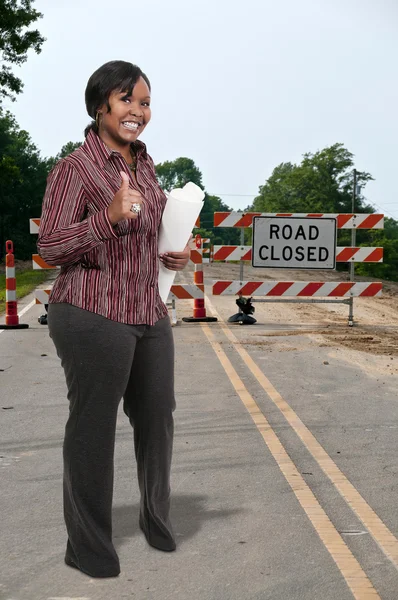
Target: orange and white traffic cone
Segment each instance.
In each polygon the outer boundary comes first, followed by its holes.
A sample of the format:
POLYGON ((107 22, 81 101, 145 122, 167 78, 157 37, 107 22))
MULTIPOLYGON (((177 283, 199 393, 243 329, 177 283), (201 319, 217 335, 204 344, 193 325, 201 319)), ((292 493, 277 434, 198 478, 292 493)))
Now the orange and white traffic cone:
MULTIPOLYGON (((194 299, 193 317, 184 317, 182 320, 185 322, 213 322, 217 321, 217 317, 208 317, 206 314, 205 302, 204 298, 200 299, 194 299)), ((203 262, 195 264, 194 279, 194 284, 202 287, 204 292, 204 283, 203 262)), ((200 234, 197 234, 195 238, 196 246, 198 250, 202 248, 202 242, 200 234)))
POLYGON ((0 329, 25 329, 30 326, 27 324, 20 324, 17 307, 15 268, 13 242, 8 240, 6 243, 6 311, 5 324, 0 324, 0 329))

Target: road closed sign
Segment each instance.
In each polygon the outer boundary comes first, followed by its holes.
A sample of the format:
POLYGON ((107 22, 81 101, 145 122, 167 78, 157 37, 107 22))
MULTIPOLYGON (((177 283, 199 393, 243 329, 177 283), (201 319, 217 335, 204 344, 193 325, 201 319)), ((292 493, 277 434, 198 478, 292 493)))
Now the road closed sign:
POLYGON ((286 217, 264 217, 260 216, 253 219, 253 231, 252 264, 255 267, 277 268, 334 269, 336 262, 336 218, 286 217))

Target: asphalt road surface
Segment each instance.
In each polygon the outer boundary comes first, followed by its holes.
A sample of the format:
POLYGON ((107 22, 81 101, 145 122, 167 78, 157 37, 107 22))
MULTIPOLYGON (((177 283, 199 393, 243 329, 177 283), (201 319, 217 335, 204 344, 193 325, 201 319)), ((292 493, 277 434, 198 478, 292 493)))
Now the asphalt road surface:
MULTIPOLYGON (((330 344, 322 334, 323 323, 303 324, 287 306, 284 320, 269 308, 257 311, 258 323, 252 327, 230 326, 225 321, 234 310, 233 298, 213 298, 207 304, 208 313, 219 316, 217 324, 181 324, 175 328, 177 409, 172 481, 172 519, 178 540, 177 552, 167 555, 148 546, 138 526, 139 499, 131 427, 120 410, 117 435, 114 504, 114 538, 123 571, 117 579, 94 580, 64 565, 63 558, 66 540, 62 514, 62 437, 68 410, 63 374, 46 327, 37 323, 43 307, 31 306, 20 320, 30 324, 30 329, 0 333, 0 462, 1 484, 0 589, 1 600, 345 600, 398 600, 398 490, 397 486, 398 414, 397 353, 379 356, 330 344)), ((179 316, 190 313, 192 304, 178 303, 179 316)), ((31 304, 30 296, 19 307, 20 311, 31 304)))

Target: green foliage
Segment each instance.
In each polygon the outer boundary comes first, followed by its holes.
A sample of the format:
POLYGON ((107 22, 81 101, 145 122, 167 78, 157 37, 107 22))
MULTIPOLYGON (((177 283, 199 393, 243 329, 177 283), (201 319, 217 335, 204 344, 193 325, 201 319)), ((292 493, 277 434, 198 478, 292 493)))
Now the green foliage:
MULTIPOLYGON (((183 187, 187 182, 191 181, 203 189, 202 176, 201 172, 192 159, 182 157, 172 161, 168 161, 159 164, 155 166, 156 173, 160 186, 165 190, 170 191, 177 187, 183 187)), ((239 242, 239 232, 233 229, 227 228, 214 228, 214 212, 230 211, 232 209, 224 203, 218 196, 209 195, 206 191, 205 195, 204 206, 200 215, 200 219, 201 231, 206 231, 206 235, 203 234, 202 237, 210 237, 213 244, 234 244, 239 242)))
POLYGON ((384 247, 384 256, 383 263, 359 263, 356 267, 357 274, 367 276, 394 281, 398 281, 398 239, 391 240, 393 239, 384 238, 381 245, 384 247))
POLYGON ((193 160, 185 157, 181 157, 173 161, 168 161, 156 165, 156 175, 160 185, 164 190, 169 192, 175 188, 180 188, 190 181, 194 183, 203 189, 202 176, 201 172, 196 166, 193 160))
POLYGON ((195 228, 194 233, 194 235, 198 234, 202 237, 200 238, 208 238, 212 239, 213 235, 213 232, 202 227, 198 228, 195 228))
MULTIPOLYGON (((352 204, 353 174, 354 163, 352 154, 341 144, 337 143, 313 154, 309 153, 305 154, 301 163, 297 165, 290 163, 282 163, 275 168, 271 176, 259 190, 259 195, 255 199, 251 208, 256 211, 267 212, 293 212, 297 213, 316 212, 342 213, 351 212, 352 204)), ((366 205, 361 194, 358 193, 355 208, 357 212, 374 212, 373 208, 366 205)), ((369 173, 362 172, 358 174, 357 183, 363 188, 372 177, 369 173)))
POLYGON ((10 238, 14 243, 17 258, 26 259, 35 248, 35 241, 33 236, 29 236, 29 219, 40 214, 48 169, 47 162, 41 159, 38 149, 32 142, 27 132, 19 129, 14 117, 9 112, 3 111, 0 106, 0 258, 4 253, 5 241, 10 238))
POLYGON ((69 142, 62 147, 60 152, 54 157, 47 159, 48 171, 52 170, 59 161, 64 158, 70 154, 82 145, 82 142, 69 142))
POLYGON ((384 230, 370 230, 368 233, 368 243, 362 243, 363 246, 369 245, 377 247, 379 246, 384 248, 383 263, 360 263, 356 265, 356 272, 360 275, 369 276, 387 280, 398 281, 398 220, 386 217, 384 230))
POLYGON ((43 197, 45 190, 48 173, 59 160, 67 155, 81 145, 80 143, 68 142, 55 157, 47 159, 42 158, 37 148, 26 131, 20 129, 13 115, 0 107, 0 258, 4 255, 5 241, 10 238, 14 243, 16 257, 25 260, 29 259, 32 253, 36 252, 36 236, 29 234, 29 218, 40 217, 43 197))
POLYGON ((212 244, 217 245, 231 245, 239 243, 239 231, 233 228, 214 228, 214 212, 227 212, 233 210, 217 196, 206 194, 205 195, 204 205, 200 215, 201 226, 202 226, 211 231, 210 239, 212 244))
POLYGON ((32 8, 33 0, 0 0, 0 54, 1 58, 0 81, 0 98, 8 97, 15 101, 15 94, 20 94, 23 88, 23 84, 21 80, 13 74, 9 64, 13 64, 19 66, 27 61, 28 51, 32 49, 37 53, 41 53, 41 47, 45 40, 40 34, 38 30, 29 30, 29 27, 40 18, 43 17, 41 13, 32 8))

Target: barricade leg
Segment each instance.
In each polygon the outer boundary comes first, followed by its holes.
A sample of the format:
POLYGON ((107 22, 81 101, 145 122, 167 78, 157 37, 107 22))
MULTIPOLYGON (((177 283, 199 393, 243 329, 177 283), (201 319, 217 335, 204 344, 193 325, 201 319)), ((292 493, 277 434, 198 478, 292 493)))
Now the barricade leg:
POLYGON ((236 302, 239 308, 239 312, 235 314, 228 318, 228 322, 233 323, 238 323, 244 325, 254 324, 257 322, 255 318, 250 315, 254 313, 255 309, 252 305, 252 298, 245 298, 240 294, 236 302))

